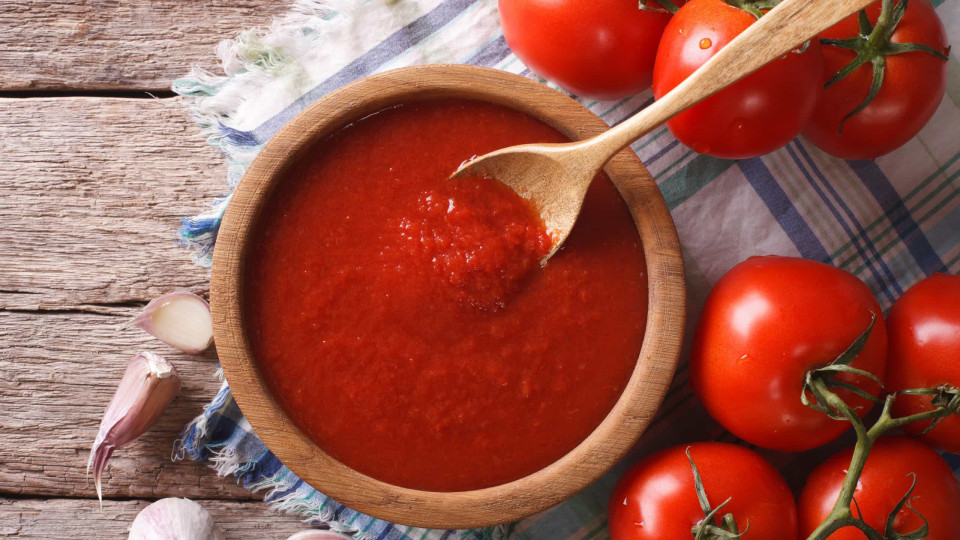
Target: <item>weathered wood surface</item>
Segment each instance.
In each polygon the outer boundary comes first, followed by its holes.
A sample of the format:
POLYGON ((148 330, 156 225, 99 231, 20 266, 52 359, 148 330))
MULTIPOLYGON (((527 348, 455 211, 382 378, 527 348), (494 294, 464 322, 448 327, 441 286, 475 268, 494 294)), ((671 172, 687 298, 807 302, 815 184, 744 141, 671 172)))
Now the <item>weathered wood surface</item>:
POLYGON ((76 89, 137 90, 168 90, 172 81, 185 74, 192 64, 211 69, 217 67, 213 48, 219 41, 232 37, 244 29, 269 24, 271 18, 289 8, 290 0, 45 0, 4 0, 0 5, 0 90, 76 89))
POLYGON ((207 287, 207 272, 192 263, 187 253, 174 245, 173 233, 181 216, 194 213, 221 188, 225 170, 216 151, 204 144, 187 114, 175 100, 54 98, 0 101, 0 220, 6 233, 0 236, 0 411, 0 493, 89 497, 93 492, 85 477, 86 456, 104 409, 129 358, 143 348, 169 355, 183 375, 184 389, 157 427, 112 460, 104 488, 106 496, 133 497, 169 496, 249 498, 250 494, 228 479, 218 479, 206 466, 169 461, 173 440, 218 388, 212 354, 204 358, 181 356, 140 331, 116 329, 143 304, 163 291, 182 286, 202 293, 207 287))
MULTIPOLYGON (((84 538, 95 539, 117 539, 126 538, 128 528, 139 511, 148 505, 150 501, 105 501, 101 512, 95 499, 80 500, 72 499, 18 499, 0 498, 0 537, 43 540, 84 538)), ((308 528, 295 518, 275 512, 262 503, 212 500, 197 500, 213 517, 224 533, 225 537, 231 539, 248 538, 262 540, 282 540, 294 533, 308 528)))
POLYGON ((86 478, 86 462, 103 413, 130 358, 139 350, 150 350, 168 357, 179 370, 183 384, 181 392, 155 426, 130 446, 117 451, 108 466, 103 484, 106 497, 134 497, 153 498, 167 496, 218 498, 259 498, 237 485, 232 478, 219 478, 206 465, 171 461, 173 443, 185 425, 200 412, 219 387, 214 358, 183 356, 137 329, 118 330, 118 326, 138 310, 133 308, 114 308, 115 315, 75 312, 22 312, 0 311, 0 412, 0 494, 96 497, 92 484, 86 478))
MULTIPOLYGON (((116 328, 150 299, 177 286, 203 292, 208 286, 208 272, 193 265, 187 253, 173 245, 179 218, 200 211, 208 200, 221 192, 226 170, 216 150, 207 146, 178 100, 135 100, 88 98, 0 99, 0 379, 0 538, 122 538, 137 512, 155 498, 180 495, 201 501, 230 538, 285 538, 303 527, 296 518, 274 512, 229 478, 219 478, 205 465, 170 461, 173 442, 187 421, 200 412, 218 387, 214 352, 198 358, 178 354, 137 330, 120 331, 116 328), (105 473, 105 504, 101 513, 85 473, 87 456, 101 416, 130 357, 143 348, 164 354, 176 364, 184 380, 183 390, 159 423, 131 446, 117 452, 105 473)), ((247 28, 263 25, 290 6, 290 0, 148 0, 9 0, 0 3, 0 92, 46 90, 104 92, 165 89, 193 65, 216 71, 215 44, 247 28)))
POLYGON ((186 252, 176 246, 174 235, 181 217, 196 213, 223 188, 226 168, 216 150, 208 146, 178 99, 39 98, 35 99, 0 99, 0 219, 4 234, 0 235, 0 309, 59 309, 102 310, 110 305, 146 301, 176 286, 202 291, 208 287, 208 272, 195 266, 186 252))

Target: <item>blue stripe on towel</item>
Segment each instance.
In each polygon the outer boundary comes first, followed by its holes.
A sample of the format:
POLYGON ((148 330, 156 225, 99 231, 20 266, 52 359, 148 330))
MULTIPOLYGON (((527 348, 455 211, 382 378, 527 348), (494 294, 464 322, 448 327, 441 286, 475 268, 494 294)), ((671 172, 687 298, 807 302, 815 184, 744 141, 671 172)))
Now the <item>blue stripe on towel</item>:
POLYGON ((903 242, 924 274, 929 275, 936 272, 947 272, 946 266, 923 233, 890 181, 874 161, 867 160, 847 162, 851 169, 861 180, 876 200, 894 227, 903 242))
POLYGON ((769 209, 774 217, 794 244, 801 256, 810 259, 829 262, 830 258, 824 246, 766 166, 760 157, 737 161, 738 165, 753 188, 769 209))

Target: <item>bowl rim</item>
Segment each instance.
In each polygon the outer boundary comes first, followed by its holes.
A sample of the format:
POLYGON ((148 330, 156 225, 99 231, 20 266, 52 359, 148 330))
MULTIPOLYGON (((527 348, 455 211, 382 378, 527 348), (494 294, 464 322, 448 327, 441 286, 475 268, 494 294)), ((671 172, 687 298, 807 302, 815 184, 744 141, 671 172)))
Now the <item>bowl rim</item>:
POLYGON ((261 379, 242 325, 244 253, 256 218, 275 181, 312 144, 345 125, 394 104, 456 96, 502 104, 542 120, 576 141, 609 129, 602 120, 574 100, 535 81, 495 69, 461 65, 424 65, 387 71, 358 80, 319 99, 290 121, 267 143, 243 176, 223 217, 214 250, 210 296, 216 346, 220 361, 234 398, 256 433, 280 461, 307 483, 342 504, 375 517, 417 527, 451 529, 478 528, 517 520, 560 503, 600 477, 634 445, 657 411, 673 377, 682 344, 686 302, 683 261, 673 219, 655 182, 629 147, 617 154, 604 168, 629 207, 640 234, 647 266, 648 292, 647 322, 640 355, 626 387, 611 411, 586 439, 556 462, 525 477, 493 487, 462 492, 433 492, 394 486, 355 471, 324 452, 293 424, 261 379))

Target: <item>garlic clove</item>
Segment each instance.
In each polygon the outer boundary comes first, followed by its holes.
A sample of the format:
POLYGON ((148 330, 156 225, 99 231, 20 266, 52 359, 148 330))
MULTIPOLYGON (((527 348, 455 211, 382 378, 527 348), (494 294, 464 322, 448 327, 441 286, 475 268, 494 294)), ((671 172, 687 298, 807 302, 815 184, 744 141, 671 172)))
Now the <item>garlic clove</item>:
POLYGON ((352 540, 351 538, 340 534, 325 530, 308 530, 296 533, 288 538, 287 540, 352 540))
POLYGON ((177 371, 171 363, 161 356, 148 352, 141 352, 131 360, 110 403, 107 407, 96 438, 93 444, 87 466, 87 474, 93 468, 95 485, 98 497, 102 504, 102 492, 101 477, 107 463, 114 451, 132 442, 150 427, 179 392, 181 384, 177 371))
POLYGON ((209 304, 202 298, 187 291, 175 291, 163 295, 151 301, 138 316, 129 322, 126 326, 137 326, 167 344, 189 354, 197 354, 208 348, 213 341, 213 330, 209 304))
POLYGON ((183 498, 166 498, 157 501, 143 509, 136 517, 131 525, 128 538, 132 540, 224 540, 225 536, 215 524, 211 515, 204 508, 194 501, 183 498))

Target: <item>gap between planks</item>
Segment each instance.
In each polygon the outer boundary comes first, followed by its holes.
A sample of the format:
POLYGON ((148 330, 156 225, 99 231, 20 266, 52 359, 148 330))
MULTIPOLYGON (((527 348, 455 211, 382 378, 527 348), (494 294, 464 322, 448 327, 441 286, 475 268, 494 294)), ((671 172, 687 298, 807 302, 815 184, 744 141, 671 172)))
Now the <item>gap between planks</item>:
POLYGON ((0 99, 16 99, 21 100, 43 98, 62 98, 83 97, 137 99, 168 99, 178 96, 174 91, 168 91, 104 90, 73 90, 69 89, 59 90, 17 90, 9 91, 0 89, 0 99))

